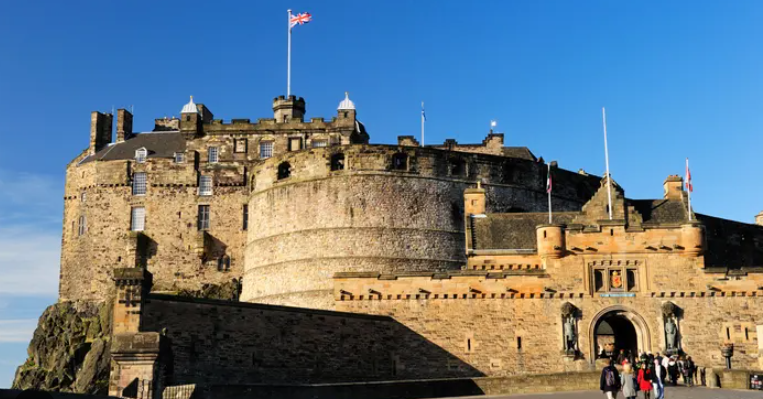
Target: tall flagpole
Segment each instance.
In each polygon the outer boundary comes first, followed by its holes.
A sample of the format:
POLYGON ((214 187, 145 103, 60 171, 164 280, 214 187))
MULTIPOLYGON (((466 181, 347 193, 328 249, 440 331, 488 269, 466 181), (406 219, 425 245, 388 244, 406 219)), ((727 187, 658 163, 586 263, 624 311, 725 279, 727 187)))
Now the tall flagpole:
POLYGON ((424 147, 425 143, 424 144, 425 135, 424 137, 425 131, 425 125, 424 102, 422 101, 421 105, 422 109, 421 114, 421 147, 424 147))
POLYGON ((604 107, 602 107, 603 126, 604 132, 605 159, 606 167, 607 183, 608 203, 609 219, 612 220, 612 209, 611 186, 611 177, 609 167, 608 148, 607 137, 607 133, 606 112, 604 107))
POLYGON ((287 22, 288 38, 287 43, 288 41, 287 48, 287 91, 286 93, 287 99, 290 95, 290 86, 291 64, 291 17, 292 19, 291 9, 287 10, 288 15, 287 22))
POLYGON ((549 220, 549 224, 553 224, 552 221, 552 203, 551 196, 552 186, 551 173, 550 175, 551 166, 552 165, 548 164, 547 179, 547 188, 548 198, 549 220))
POLYGON ((688 197, 688 217, 689 221, 692 221, 691 195, 691 193, 693 189, 691 182, 688 157, 686 159, 687 186, 688 190, 687 189, 688 197))

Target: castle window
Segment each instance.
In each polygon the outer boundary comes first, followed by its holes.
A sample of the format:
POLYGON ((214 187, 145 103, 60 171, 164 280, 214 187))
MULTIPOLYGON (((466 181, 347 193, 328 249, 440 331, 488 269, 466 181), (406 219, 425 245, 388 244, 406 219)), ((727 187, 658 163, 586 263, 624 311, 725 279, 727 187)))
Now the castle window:
POLYGON ((399 170, 404 171, 408 169, 408 158, 407 154, 401 153, 395 153, 392 158, 392 170, 399 170))
POLYGON ((250 191, 254 191, 254 190, 256 186, 256 177, 253 173, 250 180, 250 191))
POLYGON ((279 180, 284 179, 290 177, 291 173, 291 165, 287 162, 283 162, 278 166, 277 179, 279 180))
POLYGON ((260 158, 262 159, 266 159, 272 157, 273 153, 273 144, 272 140, 267 142, 261 142, 260 145, 260 158))
POLYGON ((345 157, 343 153, 340 153, 332 155, 330 163, 330 170, 333 171, 343 170, 344 168, 345 157))
POLYGON ((133 207, 131 211, 131 231, 143 231, 145 228, 145 207, 133 207))
POLYGON ((133 176, 132 194, 136 196, 141 196, 146 194, 147 184, 147 176, 146 172, 136 172, 133 176))
POLYGON ((313 140, 312 143, 312 147, 315 148, 322 148, 327 147, 328 143, 326 140, 313 140))
POLYGON ((456 159, 451 159, 448 164, 449 168, 449 174, 452 176, 461 176, 465 175, 466 169, 466 165, 464 161, 456 159))
POLYGON ((86 192, 83 191, 80 198, 82 203, 86 202, 86 192))
POLYGON ((207 230, 210 228, 210 205, 199 205, 198 208, 197 223, 197 227, 198 231, 207 230))
POLYGON ((234 145, 234 152, 239 153, 246 153, 247 149, 247 139, 243 138, 245 139, 239 139, 235 140, 234 145))
POLYGON ((135 159, 137 163, 144 163, 146 160, 147 155, 147 151, 146 148, 141 148, 135 151, 135 159))
POLYGON ((290 138, 289 141, 289 151, 297 151, 301 150, 302 139, 300 138, 290 138))
POLYGON ((247 230, 248 228, 248 216, 249 218, 248 204, 244 204, 242 210, 243 216, 243 223, 242 230, 247 230))
POLYGON ((230 258, 228 255, 224 255, 218 259, 218 271, 229 271, 230 269, 230 258))
POLYGON ((82 236, 85 234, 86 230, 86 218, 84 215, 79 217, 78 232, 78 236, 82 236))
POLYGON ((184 163, 185 161, 185 154, 182 152, 175 152, 174 155, 174 163, 178 164, 180 163, 184 163))
POLYGON ((219 148, 217 147, 209 147, 208 150, 208 162, 211 163, 218 163, 219 161, 219 148))
POLYGON ((199 177, 199 196, 209 196, 213 194, 213 187, 212 176, 203 175, 199 177))

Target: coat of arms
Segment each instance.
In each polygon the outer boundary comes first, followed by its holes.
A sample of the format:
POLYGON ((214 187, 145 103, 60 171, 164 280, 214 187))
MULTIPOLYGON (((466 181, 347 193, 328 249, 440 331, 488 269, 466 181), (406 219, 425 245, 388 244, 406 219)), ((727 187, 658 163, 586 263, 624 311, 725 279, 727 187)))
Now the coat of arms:
POLYGON ((619 289, 623 287, 622 274, 618 271, 613 271, 611 275, 611 287, 615 289, 619 289))

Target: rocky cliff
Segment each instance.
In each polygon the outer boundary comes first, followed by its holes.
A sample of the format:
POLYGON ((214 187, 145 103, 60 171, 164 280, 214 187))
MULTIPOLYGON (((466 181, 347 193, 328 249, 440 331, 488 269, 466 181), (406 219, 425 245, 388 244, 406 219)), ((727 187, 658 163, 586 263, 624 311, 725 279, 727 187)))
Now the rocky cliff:
POLYGON ((109 350, 111 326, 111 303, 71 302, 60 302, 47 308, 41 316, 28 349, 29 356, 26 362, 18 368, 12 388, 17 389, 34 389, 99 394, 107 394, 109 371, 109 350))

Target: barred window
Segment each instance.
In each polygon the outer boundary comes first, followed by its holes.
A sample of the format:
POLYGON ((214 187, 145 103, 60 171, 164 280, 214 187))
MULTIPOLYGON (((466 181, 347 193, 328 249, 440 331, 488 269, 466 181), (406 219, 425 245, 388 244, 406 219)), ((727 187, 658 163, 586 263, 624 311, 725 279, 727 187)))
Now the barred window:
POLYGON ((84 216, 80 216, 79 219, 78 232, 78 236, 81 236, 85 234, 86 230, 86 217, 84 216))
POLYGON ((135 158, 136 162, 140 163, 144 163, 146 159, 147 155, 147 151, 146 148, 141 148, 135 151, 135 158))
POLYGON ((199 205, 198 208, 197 225, 197 229, 201 231, 202 230, 208 230, 210 227, 210 205, 199 205))
POLYGON ((273 143, 274 142, 271 141, 267 142, 261 142, 260 145, 260 158, 264 159, 272 157, 273 153, 273 143))
POLYGON ((143 231, 145 228, 145 207, 133 207, 131 213, 131 231, 143 231))
POLYGON ((199 196, 209 196, 213 194, 213 185, 212 176, 201 175, 199 179, 199 196))
POLYGON ((320 148, 327 147, 328 143, 326 140, 313 140, 312 143, 312 147, 315 148, 320 148))
POLYGON ((219 151, 218 147, 209 147, 208 150, 208 162, 211 163, 218 163, 219 159, 219 151))
POLYGON ((174 155, 174 163, 184 163, 185 161, 185 154, 181 152, 176 152, 174 155))
POLYGON ((133 174, 133 178, 132 195, 146 195, 147 179, 146 172, 137 172, 133 174))

